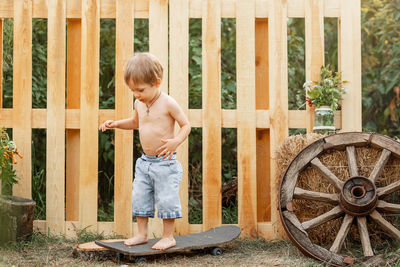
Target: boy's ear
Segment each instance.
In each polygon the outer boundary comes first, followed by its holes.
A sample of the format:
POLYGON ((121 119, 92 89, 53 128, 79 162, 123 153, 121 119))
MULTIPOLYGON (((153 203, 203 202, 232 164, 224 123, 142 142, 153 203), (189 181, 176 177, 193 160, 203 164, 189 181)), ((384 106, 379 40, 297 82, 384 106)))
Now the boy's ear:
POLYGON ((162 80, 159 78, 157 78, 155 85, 157 88, 160 87, 162 80))

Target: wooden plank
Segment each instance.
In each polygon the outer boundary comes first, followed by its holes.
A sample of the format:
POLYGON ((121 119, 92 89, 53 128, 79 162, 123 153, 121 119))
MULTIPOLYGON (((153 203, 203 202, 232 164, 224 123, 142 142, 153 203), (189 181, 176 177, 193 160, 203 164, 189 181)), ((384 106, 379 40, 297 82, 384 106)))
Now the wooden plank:
MULTIPOLYGON (((305 17, 305 7, 304 0, 288 0, 288 17, 303 18, 305 17)), ((340 17, 340 2, 336 0, 324 0, 325 3, 324 12, 325 17, 340 17)), ((221 17, 226 18, 234 18, 236 15, 235 0, 221 0, 221 17)), ((150 0, 135 0, 135 11, 134 18, 149 18, 149 11, 148 6, 150 0)), ((67 18, 81 18, 81 0, 67 0, 67 18)), ((115 18, 115 0, 103 0, 101 4, 101 18, 115 18)), ((189 18, 201 18, 202 14, 202 0, 189 0, 189 18)), ((7 18, 13 18, 13 0, 2 0, 0 3, 0 17, 7 18)), ((45 0, 34 0, 35 7, 33 15, 34 18, 46 18, 47 14, 47 5, 45 0)), ((268 0, 256 0, 256 18, 266 18, 269 16, 268 11, 268 0)))
POLYGON ((400 240, 400 232, 398 229, 385 219, 382 216, 378 211, 374 210, 370 215, 370 216, 375 222, 381 226, 385 232, 398 240, 400 240))
MULTIPOLYGON (((255 62, 256 106, 257 111, 256 124, 257 128, 256 133, 256 150, 257 164, 256 168, 257 172, 257 219, 259 222, 270 221, 271 217, 271 205, 270 200, 271 196, 270 185, 270 175, 269 171, 270 167, 270 141, 269 130, 259 129, 262 128, 270 128, 262 125, 261 109, 267 110, 269 108, 268 67, 268 20, 259 18, 255 20, 255 62)), ((269 123, 269 115, 266 115, 264 121, 269 123)), ((258 9, 256 5, 256 13, 258 9)))
POLYGON ((381 199, 393 192, 398 191, 400 188, 400 181, 396 181, 384 187, 382 187, 377 189, 377 194, 381 199))
MULTIPOLYGON (((69 129, 68 110, 66 112, 66 162, 66 220, 71 221, 79 221, 79 179, 80 133, 79 129, 80 125, 79 121, 80 115, 78 118, 78 129, 69 129)), ((79 111, 80 105, 81 83, 81 19, 68 19, 67 22, 67 94, 66 101, 67 109, 77 109, 79 111)))
POLYGON ((87 230, 97 230, 97 199, 98 177, 98 127, 99 91, 99 52, 100 30, 100 0, 84 0, 82 3, 82 26, 81 55, 81 64, 82 68, 81 77, 81 107, 80 122, 81 126, 80 147, 80 169, 79 192, 79 214, 80 228, 87 228, 87 230))
POLYGON ((48 0, 33 0, 33 8, 32 10, 33 18, 48 18, 51 17, 47 14, 51 14, 48 11, 48 5, 49 7, 48 0))
POLYGON ((369 179, 374 183, 375 183, 375 181, 380 175, 383 171, 386 164, 390 157, 391 153, 392 152, 386 149, 383 149, 381 155, 379 159, 375 164, 375 166, 373 170, 368 178, 369 179))
POLYGON ((203 129, 203 138, 202 142, 203 146, 203 179, 202 183, 203 201, 203 230, 207 230, 214 227, 221 225, 222 220, 221 187, 221 1, 204 0, 203 3, 202 34, 202 81, 203 129))
POLYGON ((168 93, 168 0, 150 0, 149 15, 149 45, 150 53, 154 54, 160 61, 163 67, 163 78, 161 86, 161 91, 168 93))
MULTIPOLYGON (((269 43, 268 47, 269 55, 269 92, 270 114, 270 151, 271 155, 275 152, 277 148, 284 140, 288 135, 288 87, 287 54, 287 1, 269 1, 269 28, 268 35, 269 43)), ((276 237, 284 235, 281 225, 277 208, 279 203, 276 195, 271 197, 271 221, 274 226, 274 231, 276 237)), ((279 183, 277 179, 279 178, 277 162, 272 158, 270 171, 271 183, 271 192, 277 192, 279 183)))
POLYGON ((242 236, 257 237, 257 173, 256 168, 257 164, 256 151, 256 122, 255 111, 256 107, 255 78, 255 16, 255 0, 249 0, 247 1, 236 1, 237 16, 236 21, 236 49, 237 89, 237 127, 238 187, 238 214, 239 226, 242 230, 242 236))
MULTIPOLYGON (((115 164, 114 197, 114 212, 115 230, 117 234, 127 237, 132 236, 132 206, 131 202, 132 196, 133 166, 133 131, 129 131, 118 129, 115 130, 115 164)), ((116 83, 115 94, 115 119, 118 120, 127 118, 132 116, 133 104, 133 94, 124 81, 124 68, 129 59, 132 55, 133 51, 134 26, 132 16, 134 9, 133 1, 117 0, 116 3, 116 64, 115 68, 116 72, 115 85, 116 83)))
MULTIPOLYGON (((324 0, 305 0, 305 45, 306 53, 305 51, 306 65, 306 80, 317 81, 319 77, 320 69, 324 64, 324 0)), ((306 105, 307 118, 306 123, 306 129, 307 133, 311 133, 313 131, 314 121, 314 109, 306 105)))
POLYGON ((60 234, 65 234, 64 222, 65 220, 65 120, 65 84, 66 44, 66 5, 64 0, 48 0, 48 33, 47 78, 47 113, 46 176, 46 215, 47 225, 51 233, 60 234))
MULTIPOLYGON (((170 56, 173 60, 170 61, 170 94, 177 102, 181 107, 185 114, 188 114, 189 85, 188 78, 188 68, 189 20, 189 8, 187 0, 170 0, 169 8, 170 30, 170 56)), ((189 204, 188 193, 189 184, 188 179, 188 167, 189 155, 188 157, 189 145, 188 140, 186 140, 177 148, 177 157, 182 166, 183 171, 180 189, 180 200, 182 208, 182 219, 176 221, 176 232, 181 235, 182 234, 189 234, 188 207, 189 204)))
MULTIPOLYGON (((163 68, 163 77, 161 85, 161 91, 168 93, 168 0, 149 0, 149 47, 150 53, 154 54, 160 61, 163 68)), ((162 231, 162 220, 155 218, 149 220, 149 229, 153 229, 152 231, 153 235, 157 237, 161 237, 162 231)))
POLYGON ((18 1, 14 3, 14 21, 13 60, 13 138, 17 145, 19 151, 24 157, 15 167, 17 175, 19 178, 19 183, 13 186, 13 194, 20 197, 31 198, 31 164, 32 166, 31 153, 32 127, 31 128, 32 96, 32 0, 18 1))
POLYGON ((340 35, 339 42, 340 47, 339 62, 339 70, 342 71, 342 79, 348 81, 344 86, 347 92, 344 96, 344 100, 342 102, 342 112, 347 115, 342 118, 342 131, 362 131, 362 104, 361 69, 361 23, 360 0, 348 1, 344 0, 340 0, 341 10, 339 28, 340 35))

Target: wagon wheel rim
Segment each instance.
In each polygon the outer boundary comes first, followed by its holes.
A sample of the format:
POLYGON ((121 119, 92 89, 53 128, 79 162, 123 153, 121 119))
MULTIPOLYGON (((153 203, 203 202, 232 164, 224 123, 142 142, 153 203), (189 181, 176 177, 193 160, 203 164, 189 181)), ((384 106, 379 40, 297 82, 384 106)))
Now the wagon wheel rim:
POLYGON ((282 179, 279 191, 279 211, 285 230, 290 238, 303 253, 314 258, 340 267, 345 263, 352 264, 355 260, 350 257, 345 257, 338 254, 353 222, 356 223, 360 236, 364 256, 370 256, 374 255, 369 237, 369 233, 366 218, 369 217, 379 225, 384 231, 395 239, 400 240, 400 231, 381 215, 387 212, 394 213, 400 213, 400 204, 388 203, 382 199, 387 195, 400 190, 400 180, 383 187, 377 187, 375 184, 391 156, 400 157, 400 143, 382 135, 371 133, 342 133, 329 136, 316 141, 305 148, 294 158, 288 167, 282 179), (305 190, 296 186, 300 171, 311 164, 328 182, 334 186, 336 193, 331 194, 305 190), (343 217, 342 223, 333 243, 329 250, 312 243, 307 234, 308 230, 335 219, 343 217), (292 199, 302 199, 319 201, 336 205, 332 209, 308 221, 300 222, 294 212, 292 199), (331 150, 346 150, 349 174, 346 181, 342 181, 325 166, 317 157, 331 150), (358 174, 358 168, 356 158, 356 147, 372 146, 381 149, 381 154, 369 176, 365 177, 358 174))

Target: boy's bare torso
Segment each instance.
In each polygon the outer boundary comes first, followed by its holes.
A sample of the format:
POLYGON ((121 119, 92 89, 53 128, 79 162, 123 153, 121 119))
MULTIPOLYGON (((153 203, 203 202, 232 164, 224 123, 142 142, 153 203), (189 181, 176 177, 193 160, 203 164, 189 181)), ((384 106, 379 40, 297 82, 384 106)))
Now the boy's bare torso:
POLYGON ((161 139, 169 139, 174 138, 174 131, 175 119, 171 116, 168 106, 170 108, 172 99, 167 95, 162 92, 160 96, 151 106, 147 115, 147 107, 143 102, 137 101, 136 107, 138 116, 139 124, 139 130, 140 142, 143 150, 145 154, 152 156, 158 155, 157 154, 156 150, 163 145, 161 139))

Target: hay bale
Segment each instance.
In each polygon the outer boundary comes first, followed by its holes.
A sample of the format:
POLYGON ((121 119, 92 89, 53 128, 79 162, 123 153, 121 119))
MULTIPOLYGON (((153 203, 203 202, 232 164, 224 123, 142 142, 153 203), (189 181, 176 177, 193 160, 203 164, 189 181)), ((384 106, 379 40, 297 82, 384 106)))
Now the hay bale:
MULTIPOLYGON (((279 168, 280 179, 281 179, 290 163, 300 151, 313 142, 323 137, 323 135, 317 134, 308 134, 306 135, 296 135, 288 137, 277 150, 276 155, 279 168)), ((327 193, 335 193, 334 187, 315 170, 310 166, 300 173, 297 183, 297 187, 312 191, 327 193)), ((340 179, 344 181, 348 179, 349 175, 347 157, 345 151, 332 151, 323 154, 318 158, 326 166, 340 179)), ((332 244, 337 234, 342 222, 342 217, 319 226, 308 231, 309 236, 312 242, 324 246, 328 246, 332 244)), ((295 213, 301 222, 309 220, 332 209, 334 206, 330 204, 307 200, 294 200, 295 213)), ((356 157, 359 175, 367 177, 369 176, 381 154, 381 150, 369 147, 356 147, 356 157)), ((389 184, 399 179, 400 167, 400 159, 395 159, 391 157, 382 174, 376 181, 377 187, 381 187, 389 184)), ((383 230, 380 226, 376 225, 374 221, 368 219, 368 227, 372 245, 391 239, 383 230)), ((357 226, 353 224, 348 235, 347 241, 351 240, 360 242, 357 226)), ((399 194, 394 193, 387 197, 385 201, 395 203, 399 203, 399 194)), ((396 226, 399 226, 394 216, 383 216, 396 226)))

